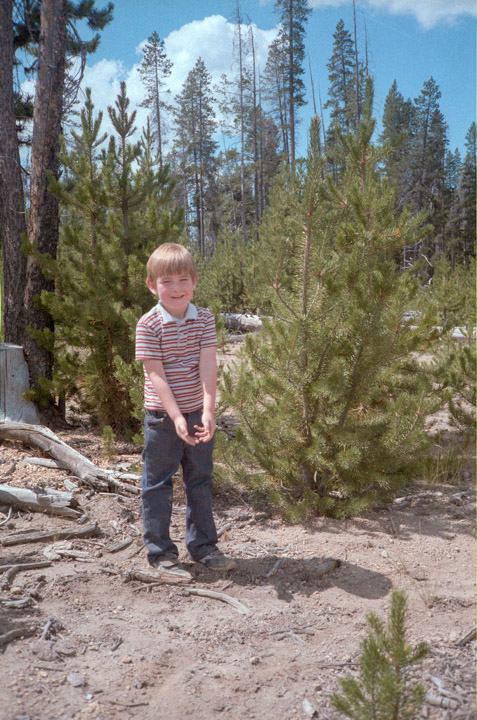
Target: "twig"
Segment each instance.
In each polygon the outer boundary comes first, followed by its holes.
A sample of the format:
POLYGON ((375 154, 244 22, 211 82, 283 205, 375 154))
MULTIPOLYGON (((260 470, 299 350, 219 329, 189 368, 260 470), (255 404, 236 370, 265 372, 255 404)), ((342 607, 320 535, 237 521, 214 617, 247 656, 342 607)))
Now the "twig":
POLYGON ((51 561, 41 561, 37 562, 27 563, 13 565, 9 567, 2 579, 1 584, 1 589, 6 589, 10 586, 11 582, 17 573, 24 570, 29 570, 45 568, 51 566, 51 561))
POLYGON ((232 528, 232 523, 229 522, 220 528, 217 532, 217 536, 218 538, 220 537, 226 532, 232 528))
POLYGON ((109 553, 115 553, 130 546, 133 542, 133 538, 127 538, 118 543, 108 550, 109 553))
POLYGON ((275 574, 283 560, 283 558, 279 558, 274 564, 272 568, 265 574, 265 578, 269 578, 274 574, 275 574))
POLYGON ((18 534, 10 535, 4 538, 0 541, 3 546, 9 546, 26 543, 49 541, 54 541, 73 538, 93 536, 100 534, 100 530, 96 522, 77 529, 58 530, 44 533, 18 534))
POLYGON ((253 612, 239 601, 232 597, 223 593, 219 593, 214 591, 196 588, 187 588, 186 593, 207 597, 221 601, 229 604, 235 608, 239 613, 246 615, 251 615, 253 612))
POLYGON ((10 506, 9 509, 8 514, 5 520, 3 520, 0 522, 0 526, 5 525, 11 519, 12 515, 12 506, 10 506))
POLYGON ((137 555, 143 550, 144 546, 143 543, 142 545, 130 554, 127 558, 128 559, 130 559, 136 556, 137 555))
POLYGON ((4 634, 0 636, 0 647, 3 647, 15 639, 25 637, 29 637, 35 634, 37 630, 37 626, 29 626, 31 627, 15 628, 4 634))
POLYGON ((50 629, 53 624, 53 621, 50 617, 46 622, 44 626, 42 634, 40 638, 41 642, 42 641, 46 640, 50 629))
POLYGON ((472 641, 476 639, 477 633, 477 629, 475 626, 473 629, 462 636, 456 643, 456 645, 461 646, 465 646, 467 643, 472 641))

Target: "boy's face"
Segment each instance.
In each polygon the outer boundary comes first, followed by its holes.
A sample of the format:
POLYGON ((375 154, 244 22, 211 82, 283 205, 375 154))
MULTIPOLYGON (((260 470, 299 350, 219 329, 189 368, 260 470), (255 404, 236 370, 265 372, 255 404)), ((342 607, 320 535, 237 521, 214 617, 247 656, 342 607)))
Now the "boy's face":
POLYGON ((198 275, 194 278, 187 272, 160 276, 154 282, 147 278, 147 284, 152 293, 158 297, 162 305, 169 314, 179 319, 184 317, 189 303, 192 298, 198 279, 198 275))

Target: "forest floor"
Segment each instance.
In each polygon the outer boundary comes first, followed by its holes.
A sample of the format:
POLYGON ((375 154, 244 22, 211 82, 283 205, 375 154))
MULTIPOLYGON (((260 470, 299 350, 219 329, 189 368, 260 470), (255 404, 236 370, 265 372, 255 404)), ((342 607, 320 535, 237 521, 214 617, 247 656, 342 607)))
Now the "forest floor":
MULTIPOLYGON (((342 676, 356 672, 361 643, 367 631, 366 615, 374 611, 386 619, 393 588, 405 590, 408 596, 408 643, 428 642, 429 654, 413 673, 426 687, 427 695, 419 719, 475 720, 475 465, 471 458, 454 472, 444 473, 432 486, 412 481, 402 494, 407 500, 355 519, 339 520, 316 518, 302 525, 288 525, 263 504, 259 505, 245 492, 218 490, 213 499, 217 528, 231 527, 220 536, 220 549, 237 559, 237 568, 223 576, 187 561, 184 544, 184 495, 178 478, 171 532, 181 548, 181 558, 194 576, 191 585, 150 584, 128 579, 128 571, 148 568, 142 543, 141 503, 137 495, 93 493, 84 487, 76 494, 81 510, 100 527, 100 535, 53 545, 57 556, 48 567, 20 572, 0 588, 0 639, 14 628, 26 627, 25 634, 0 647, 0 720, 173 720, 226 718, 232 720, 337 720, 344 717, 331 706, 330 697, 342 676), (250 614, 214 597, 197 595, 188 590, 221 593, 242 603, 250 614), (328 558, 340 561, 332 572, 319 571, 328 558), (117 551, 122 539, 131 543, 117 551)), ((40 486, 64 490, 65 471, 35 466, 25 460, 36 453, 16 443, 5 443, 0 450, 0 481, 19 487, 40 486)), ((119 468, 138 473, 141 457, 116 442, 116 456, 104 457, 101 436, 80 425, 57 433, 64 441, 103 468, 119 468)), ((0 539, 19 533, 81 527, 77 521, 35 513, 13 512, 7 523, 7 508, 2 507, 0 539)), ((53 542, 0 546, 0 565, 47 560, 53 542)))

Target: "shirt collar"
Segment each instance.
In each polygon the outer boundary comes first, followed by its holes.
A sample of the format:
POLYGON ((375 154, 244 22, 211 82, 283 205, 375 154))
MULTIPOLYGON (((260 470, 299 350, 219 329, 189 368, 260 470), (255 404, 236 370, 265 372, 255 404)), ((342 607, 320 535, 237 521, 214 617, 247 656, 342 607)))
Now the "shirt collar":
POLYGON ((195 305, 189 302, 185 316, 181 320, 171 315, 162 305, 160 301, 156 304, 163 318, 163 323, 181 323, 187 320, 196 320, 198 316, 197 309, 195 305))

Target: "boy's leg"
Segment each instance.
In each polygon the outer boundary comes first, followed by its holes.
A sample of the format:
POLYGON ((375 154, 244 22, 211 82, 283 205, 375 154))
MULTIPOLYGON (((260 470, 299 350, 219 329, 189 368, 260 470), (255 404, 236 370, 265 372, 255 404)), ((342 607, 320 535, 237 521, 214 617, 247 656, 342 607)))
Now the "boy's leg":
MULTIPOLYGON (((189 554, 195 560, 200 560, 215 550, 217 541, 217 533, 212 511, 212 501, 213 439, 206 443, 200 443, 194 446, 185 445, 184 456, 182 462, 185 490, 187 499, 186 520, 186 543, 189 554)), ((189 434, 194 435, 194 425, 201 425, 201 419, 202 411, 194 411, 187 415, 189 434)))
POLYGON ((148 411, 145 418, 145 444, 143 454, 144 461, 142 479, 142 502, 144 533, 144 543, 147 549, 150 564, 163 555, 178 556, 178 548, 171 540, 169 531, 172 509, 173 494, 172 477, 179 467, 183 450, 183 443, 177 435, 174 424, 166 414, 158 411, 148 411))

